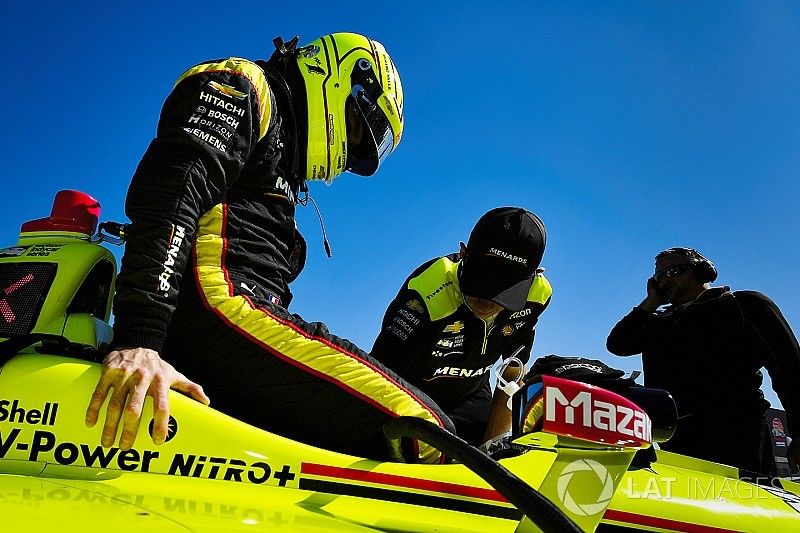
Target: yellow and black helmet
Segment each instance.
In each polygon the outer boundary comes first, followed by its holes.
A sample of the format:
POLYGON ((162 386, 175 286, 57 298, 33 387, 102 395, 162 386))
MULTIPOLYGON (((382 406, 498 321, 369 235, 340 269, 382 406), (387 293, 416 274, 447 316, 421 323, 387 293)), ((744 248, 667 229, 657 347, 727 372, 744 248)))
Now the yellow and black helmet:
POLYGON ((349 33, 334 33, 315 40, 297 51, 297 63, 305 86, 307 101, 307 128, 306 179, 323 180, 329 183, 342 172, 347 171, 366 176, 374 174, 381 163, 400 142, 403 128, 403 91, 398 71, 382 44, 359 34, 349 33))

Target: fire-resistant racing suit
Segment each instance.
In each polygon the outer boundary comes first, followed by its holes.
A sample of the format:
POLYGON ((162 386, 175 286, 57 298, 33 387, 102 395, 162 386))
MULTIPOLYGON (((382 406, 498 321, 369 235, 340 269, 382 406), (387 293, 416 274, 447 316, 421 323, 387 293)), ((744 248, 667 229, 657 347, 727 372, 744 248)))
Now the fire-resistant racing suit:
POLYGON ((537 273, 528 295, 526 306, 518 312, 503 310, 492 321, 487 322, 475 316, 464 303, 459 282, 460 259, 457 253, 427 261, 412 273, 386 311, 381 330, 370 354, 431 396, 454 422, 458 435, 474 445, 482 444, 491 401, 490 372, 495 363, 514 354, 525 364, 529 358, 539 317, 549 303, 552 292, 550 284, 543 274, 537 273))
MULTIPOLYGON (((126 212, 131 221, 115 299, 115 347, 142 347, 152 349, 207 391, 215 408, 254 425, 310 444, 382 459, 387 453, 381 426, 388 418, 411 414, 452 430, 451 423, 429 398, 349 342, 330 334, 322 323, 308 323, 285 310, 291 297, 288 285, 297 272, 290 259, 296 244, 295 207, 303 182, 290 174, 287 154, 292 154, 287 127, 288 93, 270 88, 268 65, 237 58, 202 63, 183 73, 163 106, 157 133, 134 174, 126 202, 126 212)), ((435 450, 419 442, 418 459, 432 462, 440 457, 435 450)))

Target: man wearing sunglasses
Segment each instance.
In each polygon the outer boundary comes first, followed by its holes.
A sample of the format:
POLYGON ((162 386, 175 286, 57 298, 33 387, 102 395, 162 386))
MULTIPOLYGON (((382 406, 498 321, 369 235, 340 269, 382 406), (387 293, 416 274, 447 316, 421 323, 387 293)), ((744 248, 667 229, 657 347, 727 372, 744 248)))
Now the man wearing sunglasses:
MULTIPOLYGON (((754 291, 732 291, 727 286, 711 287, 718 275, 715 266, 697 251, 689 248, 671 248, 658 253, 655 262, 655 274, 647 281, 647 294, 643 301, 617 323, 608 336, 607 347, 610 352, 623 357, 642 353, 645 386, 669 390, 678 405, 679 421, 675 436, 661 447, 667 450, 733 466, 752 472, 770 473, 763 454, 765 413, 769 405, 760 389, 762 382, 761 367, 768 369, 774 388, 786 410, 789 435, 800 438, 800 347, 789 325, 774 302, 762 293, 754 291)), ((790 468, 796 471, 800 458, 800 439, 794 438, 787 453, 790 468)))
MULTIPOLYGON (((431 400, 344 339, 331 335, 322 323, 308 323, 287 310, 291 297, 289 285, 303 267, 306 246, 295 225, 295 208, 307 199, 307 181, 332 181, 345 171, 370 176, 396 147, 403 132, 403 93, 398 71, 381 43, 354 33, 334 33, 298 48, 298 40, 275 39, 276 50, 267 62, 233 58, 203 62, 182 73, 163 107, 156 136, 132 178, 125 209, 132 222, 126 232, 126 248, 116 287, 114 341, 86 414, 86 424, 95 426, 105 399, 109 398, 101 444, 129 449, 136 436, 146 395, 152 397, 155 408, 151 434, 155 445, 165 442, 169 418, 168 390, 172 387, 206 404, 211 396, 217 409, 258 427, 311 444, 381 460, 389 454, 381 429, 385 420, 402 415, 418 416, 449 430, 452 424, 431 400)), ((421 442, 412 460, 435 461, 441 454, 421 442)))

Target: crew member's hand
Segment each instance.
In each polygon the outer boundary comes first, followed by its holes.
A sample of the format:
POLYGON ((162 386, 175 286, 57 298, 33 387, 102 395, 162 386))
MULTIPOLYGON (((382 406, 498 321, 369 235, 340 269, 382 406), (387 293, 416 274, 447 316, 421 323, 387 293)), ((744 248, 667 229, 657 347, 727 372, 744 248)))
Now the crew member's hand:
MULTIPOLYGON (((483 441, 486 443, 512 430, 512 416, 509 404, 510 398, 508 394, 498 387, 495 388, 492 398, 483 441)), ((513 382, 520 383, 525 373, 525 369, 524 365, 520 367, 513 367, 509 365, 504 368, 502 375, 503 379, 507 382, 513 382)))
POLYGON ((139 426, 146 395, 153 399, 154 412, 153 441, 158 446, 166 440, 170 412, 168 394, 170 388, 180 391, 200 402, 209 405, 209 400, 201 386, 189 380, 168 363, 161 359, 156 351, 145 348, 123 348, 110 352, 104 359, 101 377, 92 395, 86 414, 85 422, 88 427, 93 427, 97 422, 100 410, 106 399, 110 395, 101 442, 104 447, 114 446, 120 419, 123 423, 119 443, 120 449, 127 450, 133 445, 139 426))
POLYGON ((800 437, 796 438, 793 438, 787 450, 786 456, 788 461, 788 465, 791 473, 794 475, 797 473, 800 468, 800 437))

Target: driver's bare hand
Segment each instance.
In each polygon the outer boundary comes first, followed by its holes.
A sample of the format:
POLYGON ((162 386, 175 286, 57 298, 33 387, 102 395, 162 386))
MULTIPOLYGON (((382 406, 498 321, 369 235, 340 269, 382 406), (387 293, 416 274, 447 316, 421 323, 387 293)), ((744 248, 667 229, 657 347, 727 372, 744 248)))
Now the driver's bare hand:
POLYGON ((162 444, 166 439, 170 412, 168 394, 170 388, 183 392, 198 401, 207 405, 209 401, 201 386, 189 380, 171 365, 160 358, 156 351, 145 348, 122 348, 111 352, 104 358, 101 376, 92 396, 86 412, 85 422, 88 427, 93 427, 97 422, 100 410, 106 399, 110 395, 101 442, 104 447, 114 446, 119 425, 122 419, 122 430, 119 441, 119 447, 125 451, 132 446, 138 431, 146 396, 153 398, 154 418, 152 437, 156 445, 162 444))

